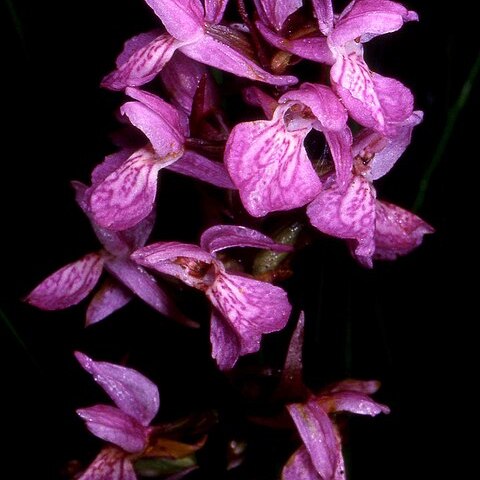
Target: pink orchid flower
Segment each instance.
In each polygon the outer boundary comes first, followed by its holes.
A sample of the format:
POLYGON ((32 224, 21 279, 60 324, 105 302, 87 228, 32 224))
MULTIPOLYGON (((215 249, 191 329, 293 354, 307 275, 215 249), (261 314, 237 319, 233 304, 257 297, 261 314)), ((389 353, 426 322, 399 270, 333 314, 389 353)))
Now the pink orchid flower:
POLYGON ((228 0, 214 1, 208 0, 203 3, 199 0, 146 0, 148 4, 163 23, 167 33, 152 32, 141 34, 128 41, 117 60, 117 69, 103 79, 103 85, 109 89, 122 90, 128 86, 140 86, 152 80, 163 68, 177 50, 192 59, 238 76, 276 85, 287 85, 296 83, 297 79, 291 76, 275 76, 265 71, 254 61, 249 42, 239 30, 220 24, 228 0))
POLYGON ((216 255, 218 251, 233 247, 251 247, 269 249, 276 251, 290 251, 291 247, 278 244, 266 236, 254 230, 238 226, 219 225, 210 228, 203 233, 199 246, 175 242, 160 242, 139 249, 130 257, 138 264, 177 278, 192 287, 204 292, 212 305, 210 336, 212 347, 212 354, 221 369, 228 369, 233 367, 240 356, 258 351, 260 347, 260 341, 263 334, 280 330, 285 326, 290 314, 291 308, 284 290, 268 283, 256 280, 247 276, 228 272, 224 264, 216 255))
POLYGON ((363 266, 372 267, 372 259, 394 259, 398 256, 407 254, 421 243, 424 235, 434 231, 432 227, 415 215, 397 206, 376 199, 376 191, 372 182, 388 172, 409 144, 413 128, 422 120, 423 112, 414 112, 410 118, 397 128, 396 138, 388 138, 373 130, 365 129, 357 136, 353 144, 354 172, 346 188, 340 188, 333 176, 326 180, 324 188, 307 208, 307 213, 313 226, 323 232, 333 236, 350 240, 354 255, 363 266))

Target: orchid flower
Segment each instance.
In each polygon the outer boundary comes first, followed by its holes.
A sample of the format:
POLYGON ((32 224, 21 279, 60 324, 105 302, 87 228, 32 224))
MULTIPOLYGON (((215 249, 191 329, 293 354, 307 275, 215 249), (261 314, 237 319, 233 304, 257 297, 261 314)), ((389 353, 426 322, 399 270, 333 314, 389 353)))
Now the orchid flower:
POLYGON ((262 22, 257 23, 259 30, 270 43, 278 48, 308 59, 331 65, 330 76, 332 87, 340 97, 352 118, 363 126, 375 129, 382 133, 389 135, 394 134, 396 124, 401 123, 409 118, 413 111, 413 97, 409 89, 396 80, 371 72, 364 59, 363 52, 363 44, 377 36, 399 30, 405 22, 418 20, 417 14, 397 3, 387 0, 353 0, 339 16, 333 14, 332 0, 312 0, 316 14, 320 31, 325 37, 309 37, 289 40, 268 29, 262 22))
POLYGON ((409 144, 413 128, 422 120, 422 112, 416 111, 402 126, 397 128, 396 138, 388 138, 373 130, 365 129, 356 138, 353 145, 353 154, 355 158, 353 175, 346 189, 341 189, 332 176, 327 180, 323 189, 316 198, 307 208, 307 213, 313 226, 325 233, 341 238, 350 239, 354 255, 363 266, 372 267, 372 258, 383 259, 394 259, 399 255, 407 254, 421 243, 424 235, 433 232, 433 228, 415 215, 392 204, 376 200, 376 191, 372 182, 388 172, 409 144))
POLYGON ((85 421, 87 427, 94 435, 112 444, 103 449, 93 462, 80 478, 80 480, 133 480, 137 478, 131 461, 147 447, 148 439, 151 429, 149 425, 158 412, 160 402, 158 388, 151 381, 135 370, 106 362, 97 362, 80 352, 76 352, 75 356, 81 365, 105 391, 117 407, 106 405, 98 405, 77 410, 78 415, 85 421))
POLYGON ((127 92, 135 101, 124 104, 121 110, 129 119, 132 124, 143 132, 150 142, 152 147, 145 147, 135 152, 100 182, 92 187, 90 199, 90 211, 96 223, 105 228, 116 231, 131 228, 147 217, 154 207, 157 188, 158 171, 165 168, 188 175, 223 188, 234 188, 232 183, 223 165, 212 161, 193 151, 184 149, 188 133, 187 120, 185 115, 155 95, 128 87, 127 92))
MULTIPOLYGON (((88 188, 79 182, 74 182, 77 202, 90 219, 93 228, 103 247, 100 251, 88 254, 75 262, 68 264, 45 279, 27 297, 25 301, 44 310, 55 310, 67 308, 80 302, 92 291, 99 280, 103 270, 111 274, 111 278, 105 281, 91 301, 86 314, 86 326, 100 321, 128 303, 136 295, 159 312, 182 322, 190 322, 177 309, 151 275, 146 270, 132 262, 129 257, 131 252, 145 244, 154 226, 155 212, 153 212, 133 228, 117 233, 102 228, 90 217, 87 206, 88 188)), ((110 156, 92 173, 92 180, 94 184, 101 181, 111 168, 124 161, 128 153, 122 152, 110 156)))
POLYGON ((378 382, 368 381, 347 380, 337 383, 319 394, 310 396, 307 402, 289 404, 287 408, 296 426, 302 440, 303 444, 291 457, 283 469, 282 480, 345 480, 345 471, 340 434, 334 422, 329 415, 339 412, 349 412, 357 414, 375 416, 381 413, 389 413, 389 408, 373 401, 369 396, 379 388, 378 382))
POLYGON ((276 286, 241 275, 227 272, 225 265, 216 255, 218 251, 233 247, 250 247, 270 249, 276 251, 290 251, 291 247, 278 244, 266 236, 254 230, 238 226, 219 225, 210 228, 203 233, 199 246, 175 242, 160 242, 139 249, 133 253, 131 258, 140 265, 153 269, 158 272, 176 277, 188 285, 205 293, 212 305, 210 336, 212 347, 212 354, 221 369, 232 368, 240 356, 258 351, 262 334, 281 330, 287 322, 291 308, 284 290, 276 286))
POLYGON ((297 79, 291 76, 275 76, 265 71, 254 61, 251 46, 240 31, 220 24, 228 0, 213 1, 207 0, 204 7, 199 0, 146 0, 148 4, 163 23, 167 33, 150 32, 142 34, 129 40, 117 60, 117 69, 103 79, 103 85, 109 89, 122 90, 128 86, 140 86, 152 80, 163 68, 172 57, 175 51, 179 50, 188 57, 201 63, 247 78, 276 85, 287 85, 296 83, 297 79))
MULTIPOLYGON (((242 203, 250 214, 257 217, 263 216, 270 212, 291 209, 303 206, 315 198, 320 192, 322 184, 307 154, 304 144, 305 137, 313 129, 323 132, 330 148, 336 169, 337 180, 340 186, 345 186, 351 173, 352 163, 351 148, 352 136, 347 124, 347 112, 330 88, 319 84, 305 83, 297 90, 287 92, 281 97, 271 119, 241 123, 234 127, 227 142, 225 153, 225 162, 234 184, 238 187, 242 203)), ((268 112, 271 104, 263 97, 260 101, 268 112)))

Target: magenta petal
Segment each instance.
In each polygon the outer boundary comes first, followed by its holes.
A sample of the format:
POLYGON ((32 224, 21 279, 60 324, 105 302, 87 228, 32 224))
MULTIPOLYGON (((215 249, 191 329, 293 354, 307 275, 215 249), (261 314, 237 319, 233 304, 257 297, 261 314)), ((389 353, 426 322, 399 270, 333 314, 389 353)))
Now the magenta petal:
POLYGON ((89 204, 88 202, 90 197, 91 189, 81 182, 75 180, 70 182, 71 185, 75 192, 75 199, 77 203, 84 212, 88 217, 89 209, 89 204))
MULTIPOLYGON (((397 127, 389 124, 406 122, 413 112, 413 96, 409 89, 397 80, 372 73, 364 61, 361 52, 348 54, 344 53, 337 56, 337 60, 330 72, 333 87, 341 98, 352 118, 365 127, 369 127, 388 135, 394 135, 397 127)), ((356 49, 360 51, 361 47, 356 45, 356 49)))
POLYGON ((374 239, 375 219, 375 193, 369 182, 360 176, 354 176, 344 192, 335 184, 331 184, 329 188, 322 190, 315 200, 307 207, 307 214, 312 224, 322 232, 336 237, 356 240, 355 255, 371 259, 375 249, 374 239))
POLYGON ((100 321, 107 317, 114 312, 127 304, 133 297, 131 291, 127 289, 120 284, 112 280, 107 280, 102 286, 92 299, 87 310, 86 317, 86 327, 100 321))
POLYGON ((260 341, 263 334, 281 330, 287 323, 291 309, 286 293, 283 289, 261 281, 220 272, 217 276, 214 283, 206 293, 212 303, 226 319, 240 338, 241 355, 258 351, 260 347, 260 341))
POLYGON ((150 235, 154 227, 156 218, 156 213, 154 208, 150 214, 139 223, 133 227, 129 229, 116 233, 121 240, 129 249, 129 253, 134 250, 140 247, 144 246, 150 235))
POLYGON ((121 166, 134 152, 132 148, 124 148, 119 151, 115 153, 109 155, 105 157, 103 162, 97 165, 92 172, 91 179, 92 185, 96 185, 104 180, 108 176, 121 166))
POLYGON ((146 270, 129 259, 120 258, 106 260, 105 268, 118 279, 136 295, 152 307, 164 315, 168 317, 190 326, 196 326, 181 313, 163 290, 159 286, 154 278, 146 270))
POLYGON ((280 30, 288 17, 302 6, 302 0, 254 0, 257 11, 262 22, 266 24, 271 24, 276 30, 280 30))
MULTIPOLYGON (((187 57, 179 51, 178 51, 160 73, 162 81, 172 98, 173 102, 182 108, 184 112, 190 114, 194 97, 197 90, 202 79, 207 73, 207 68, 202 64, 187 57)), ((204 102, 209 106, 206 108, 212 108, 214 102, 213 87, 212 82, 207 80, 206 90, 207 92, 207 98, 204 102)))
POLYGON ((326 395, 318 397, 316 401, 324 408, 327 413, 340 412, 349 412, 362 415, 376 416, 380 413, 390 414, 390 409, 386 406, 373 401, 367 394, 351 391, 340 391, 326 395))
POLYGON ((318 474, 312 462, 310 455, 305 446, 302 445, 289 459, 282 471, 282 480, 327 480, 318 474))
POLYGON ((347 125, 348 115, 345 109, 331 89, 322 85, 309 83, 305 83, 297 90, 288 92, 281 97, 279 101, 296 101, 308 106, 318 121, 313 125, 315 129, 322 131, 325 135, 328 144, 335 164, 337 179, 337 183, 343 188, 351 176, 353 161, 351 149, 352 143, 352 133, 347 125))
POLYGON ((429 234, 434 232, 433 228, 417 216, 395 205, 385 202, 377 201, 376 204, 375 258, 392 260, 396 258, 400 255, 404 255, 420 245, 425 234, 429 234))
MULTIPOLYGON (((330 75, 333 87, 342 100, 353 119, 364 126, 374 128, 383 132, 385 125, 385 115, 372 78, 372 75, 360 52, 356 53, 352 53, 348 55, 344 53, 338 55, 337 59, 330 72, 330 75)), ((356 49, 361 49, 361 46, 357 46, 356 49)))
POLYGON ((215 162, 193 151, 186 151, 182 157, 179 160, 167 167, 167 170, 169 170, 201 180, 221 188, 236 189, 223 163, 215 162))
POLYGON ((349 391, 361 393, 366 394, 372 394, 378 391, 380 387, 380 382, 375 380, 365 381, 353 379, 347 379, 335 383, 326 388, 321 391, 327 393, 332 393, 344 391, 349 391))
POLYGON ((217 24, 221 22, 226 7, 229 0, 205 0, 205 21, 212 23, 217 24))
POLYGON ((138 480, 131 462, 125 452, 113 446, 108 446, 102 450, 92 463, 79 479, 80 480, 138 480))
POLYGON ((97 283, 103 269, 103 265, 104 261, 102 256, 96 253, 92 253, 87 255, 81 259, 65 266, 48 277, 35 288, 24 300, 28 303, 44 310, 54 310, 63 309, 76 304, 82 300, 90 293, 97 283))
POLYGON ((212 253, 231 247, 251 247, 267 249, 281 252, 283 251, 287 252, 293 249, 290 245, 283 245, 276 242, 267 236, 257 231, 242 226, 226 225, 216 225, 206 230, 202 235, 200 241, 200 247, 212 253))
POLYGON ((273 116, 278 104, 276 100, 256 86, 251 86, 245 88, 242 93, 243 93, 243 97, 246 103, 251 104, 249 105, 260 107, 263 111, 266 118, 271 119, 273 116))
POLYGON ((98 362, 93 360, 86 355, 80 352, 75 352, 75 356, 83 368, 92 375, 95 381, 101 386, 114 402, 123 412, 137 420, 141 425, 146 426, 150 423, 157 413, 159 408, 159 395, 157 386, 143 375, 133 369, 106 362, 98 362))
POLYGON ((186 133, 178 111, 166 102, 156 96, 140 90, 132 88, 127 88, 126 93, 130 96, 138 100, 138 102, 128 102, 121 107, 122 114, 126 114, 132 124, 141 130, 150 141, 156 153, 163 158, 179 158, 183 152, 183 146, 186 133))
POLYGON ((343 45, 350 41, 359 38, 363 43, 379 35, 393 32, 400 29, 406 21, 418 20, 418 16, 413 12, 408 10, 400 4, 387 0, 357 0, 349 4, 340 16, 330 37, 330 41, 336 45, 343 45))
POLYGON ((184 54, 198 61, 238 76, 275 85, 289 85, 297 83, 296 77, 290 76, 279 76, 273 75, 265 71, 256 63, 242 52, 224 43, 220 40, 206 34, 201 37, 193 44, 183 46, 181 50, 184 54))
MULTIPOLYGON (((381 106, 386 121, 390 123, 397 123, 406 122, 413 113, 414 103, 414 99, 410 90, 399 81, 391 78, 385 77, 375 73, 372 73, 373 84, 381 106)), ((394 126, 392 131, 395 132, 394 126)), ((387 134, 390 132, 387 129, 387 134)))
POLYGON ((77 410, 77 413, 86 423, 87 428, 96 436, 106 441, 114 444, 126 451, 132 453, 140 452, 145 448, 147 439, 147 429, 134 418, 115 407, 107 405, 94 405, 96 406, 77 410))
POLYGON ((139 249, 131 255, 132 260, 138 264, 156 270, 157 272, 173 276, 179 279, 188 285, 200 289, 205 290, 206 286, 203 280, 203 272, 207 273, 213 260, 212 256, 198 246, 176 242, 161 242, 139 249))
POLYGON ((289 100, 299 102, 309 107, 313 114, 317 119, 321 126, 320 130, 325 131, 339 131, 345 129, 348 118, 347 112, 345 108, 341 103, 331 88, 323 85, 310 83, 303 83, 299 89, 290 91, 286 93, 279 99, 279 104, 289 100))
POLYGON ((313 5, 319 26, 320 31, 325 35, 329 35, 333 27, 334 21, 334 15, 333 11, 332 0, 313 0, 313 5))
MULTIPOLYGON (((157 138, 153 134, 148 135, 148 130, 160 129, 164 144, 183 145, 184 137, 188 132, 184 128, 184 116, 174 107, 158 96, 137 88, 129 87, 124 91, 127 95, 136 100, 149 109, 158 117, 156 118, 149 115, 142 119, 142 113, 129 110, 121 113, 126 113, 132 123, 140 129, 145 129, 144 134, 151 140, 152 144, 162 141, 161 137, 157 138), (132 117, 136 122, 132 122, 132 117)), ((179 149, 175 146, 170 145, 169 149, 159 145, 156 151, 163 156, 167 154, 173 149, 179 149)))
POLYGON ((282 395, 288 396, 292 395, 292 398, 297 398, 297 395, 301 395, 301 392, 305 391, 305 387, 302 376, 303 366, 303 350, 305 333, 304 326, 305 320, 304 312, 301 310, 295 329, 292 334, 289 344, 287 353, 281 374, 280 381, 277 388, 282 395))
POLYGON ((118 56, 116 60, 116 67, 119 68, 130 59, 130 57, 138 51, 157 39, 162 33, 162 29, 156 29, 148 32, 142 33, 131 38, 125 42, 122 52, 118 56))
MULTIPOLYGON (((173 55, 176 49, 184 44, 166 33, 159 36, 146 45, 140 48, 131 55, 128 60, 123 63, 114 71, 102 79, 102 86, 114 90, 122 90, 128 86, 140 86, 150 81, 158 74, 173 55)), ((130 50, 130 45, 126 45, 124 50, 130 50)), ((123 60, 124 56, 122 52, 119 58, 123 60)))
POLYGON ((149 147, 137 151, 118 169, 111 174, 92 191, 90 202, 92 215, 96 223, 105 228, 116 231, 128 229, 134 226, 150 214, 153 208, 156 195, 158 171, 176 160, 171 158, 159 158, 149 147))
POLYGON ((75 190, 76 194, 76 200, 90 220, 93 229, 97 237, 109 254, 117 256, 123 256, 127 255, 133 250, 139 246, 143 246, 151 232, 155 219, 155 212, 154 210, 142 221, 135 226, 127 230, 120 232, 114 232, 101 227, 95 222, 91 215, 89 203, 93 187, 88 188, 80 182, 74 181, 71 183, 75 190))
POLYGON ((336 181, 341 188, 345 187, 350 179, 352 174, 353 161, 352 150, 352 142, 353 144, 352 134, 349 127, 345 127, 342 131, 323 131, 326 139, 335 165, 336 177, 336 181))
POLYGON ((404 123, 396 126, 396 131, 395 136, 389 138, 371 129, 364 129, 355 137, 353 147, 353 155, 368 158, 373 157, 368 164, 368 169, 365 173, 365 178, 372 181, 382 177, 391 169, 410 143, 412 134, 413 128, 420 123, 423 117, 423 112, 419 111, 415 111, 404 123))
POLYGON ((241 123, 234 127, 228 139, 225 151, 225 162, 233 182, 238 188, 244 206, 251 215, 259 217, 274 211, 293 209, 304 205, 313 199, 320 191, 321 183, 303 147, 303 141, 310 128, 287 131, 283 117, 288 106, 280 106, 271 121, 260 121, 241 123))
POLYGON ((74 181, 70 183, 75 190, 75 199, 89 219, 96 236, 107 252, 113 255, 127 255, 129 252, 129 246, 121 234, 108 230, 97 225, 91 215, 90 208, 90 198, 93 187, 87 188, 87 186, 80 182, 74 181))
POLYGON ((322 479, 329 479, 336 480, 342 478, 339 474, 343 474, 342 470, 343 462, 340 444, 336 436, 332 422, 324 410, 315 401, 311 401, 305 404, 300 403, 287 405, 288 410, 296 425, 304 444, 310 455, 313 464, 316 470, 322 479))
POLYGON ((326 37, 310 37, 295 39, 286 39, 270 30, 259 21, 255 24, 262 35, 270 44, 279 49, 309 60, 330 65, 334 63, 334 57, 327 43, 326 37))
POLYGON ((194 40, 196 36, 202 32, 202 26, 204 18, 204 11, 200 0, 146 0, 146 3, 153 9, 155 13, 161 20, 168 32, 174 37, 180 40, 194 40))
POLYGON ((212 358, 215 359, 220 370, 227 370, 233 368, 238 359, 241 354, 241 340, 235 330, 223 316, 223 315, 214 308, 212 308, 210 331, 210 338, 212 349, 212 358))
POLYGON ((156 265, 163 262, 173 260, 178 257, 188 257, 199 261, 208 262, 212 262, 212 256, 196 245, 187 244, 176 242, 159 242, 139 249, 131 255, 132 259, 139 264, 152 268, 156 268, 156 265))

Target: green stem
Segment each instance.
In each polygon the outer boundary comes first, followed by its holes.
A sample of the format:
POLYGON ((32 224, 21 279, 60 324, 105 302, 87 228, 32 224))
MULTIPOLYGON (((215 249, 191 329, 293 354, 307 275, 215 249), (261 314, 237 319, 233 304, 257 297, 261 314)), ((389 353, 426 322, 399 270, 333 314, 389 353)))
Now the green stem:
POLYGON ((439 164, 443 156, 459 116, 459 115, 466 104, 470 95, 477 76, 480 70, 480 52, 474 63, 464 84, 456 101, 448 111, 448 119, 438 144, 431 161, 424 173, 420 183, 418 192, 414 204, 413 210, 416 212, 421 208, 424 202, 431 178, 439 164))

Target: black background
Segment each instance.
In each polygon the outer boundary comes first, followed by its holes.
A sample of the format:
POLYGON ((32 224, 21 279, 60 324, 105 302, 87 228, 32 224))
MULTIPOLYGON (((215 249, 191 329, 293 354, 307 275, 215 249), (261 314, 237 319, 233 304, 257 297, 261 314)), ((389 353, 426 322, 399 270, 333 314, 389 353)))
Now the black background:
MULTIPOLYGON (((12 0, 22 30, 16 30, 7 2, 2 0, 1 19, 7 19, 2 51, 2 115, 4 123, 1 146, 2 276, 0 307, 19 336, 14 335, 3 318, 0 327, 3 435, 9 447, 3 455, 15 473, 10 478, 55 478, 69 459, 90 460, 100 445, 84 429, 73 410, 102 400, 102 395, 74 362, 71 352, 78 348, 105 360, 120 361, 130 351, 129 362, 160 384, 164 418, 211 406, 226 405, 231 400, 209 357, 206 329, 191 334, 164 321, 138 302, 93 329, 82 330, 85 304, 63 312, 45 313, 21 304, 20 299, 50 272, 98 247, 74 201, 69 179, 87 180, 90 169, 112 150, 107 136, 115 129, 114 108, 119 105, 122 95, 99 89, 99 79, 110 70, 124 40, 155 25, 154 17, 140 0, 75 2, 12 0)), ((468 276, 476 281, 478 252, 476 228, 478 104, 475 84, 473 95, 457 122, 451 142, 433 176, 424 205, 418 213, 438 230, 415 253, 394 263, 378 264, 372 272, 359 269, 341 247, 328 243, 335 255, 313 248, 300 269, 312 285, 304 292, 305 299, 322 297, 321 303, 306 299, 307 313, 320 312, 321 322, 307 329, 310 369, 325 369, 327 378, 347 373, 360 378, 378 378, 384 383, 378 398, 392 406, 390 417, 352 421, 352 479, 460 477, 469 464, 466 439, 459 431, 470 427, 477 402, 469 387, 475 380, 474 366, 476 345, 473 330, 477 319, 475 289, 468 276), (352 352, 348 363, 340 352, 349 327, 352 352)), ((454 103, 478 53, 476 18, 460 0, 445 10, 435 2, 410 1, 406 4, 420 14, 420 24, 407 24, 401 32, 381 38, 367 46, 367 59, 374 70, 400 79, 414 90, 417 107, 425 111, 425 122, 416 129, 411 147, 395 168, 379 185, 380 196, 409 209, 413 204, 422 174, 429 165, 446 123, 449 107, 454 103)), ((195 239, 188 217, 196 208, 188 203, 190 183, 172 176, 173 187, 184 191, 182 203, 170 202, 161 216, 163 238, 195 239)))

